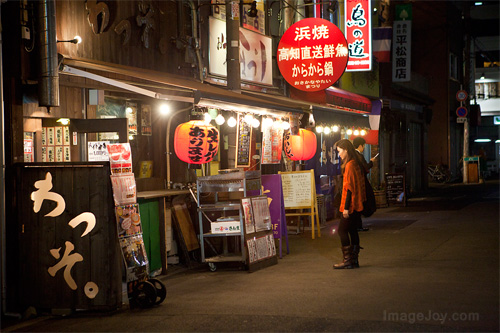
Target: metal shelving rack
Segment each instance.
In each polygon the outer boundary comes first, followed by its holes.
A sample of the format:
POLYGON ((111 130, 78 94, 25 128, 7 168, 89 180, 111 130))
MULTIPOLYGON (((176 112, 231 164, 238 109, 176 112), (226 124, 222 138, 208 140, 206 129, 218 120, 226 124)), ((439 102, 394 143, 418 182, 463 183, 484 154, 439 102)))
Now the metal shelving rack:
POLYGON ((199 228, 200 231, 199 238, 201 250, 201 261, 208 263, 211 270, 216 271, 216 262, 239 262, 246 263, 245 236, 244 221, 240 198, 237 199, 220 201, 219 193, 224 192, 243 192, 243 197, 247 197, 247 192, 254 189, 259 195, 261 192, 261 176, 260 171, 237 171, 217 175, 201 177, 197 178, 197 200, 198 206, 199 228), (240 233, 225 233, 215 234, 204 231, 203 220, 204 215, 210 221, 205 213, 215 211, 225 213, 231 211, 237 211, 239 216, 240 228, 240 233), (223 254, 208 258, 205 255, 205 238, 210 238, 213 237, 223 237, 223 254), (227 243, 227 238, 231 236, 239 238, 239 253, 229 253, 227 243), (214 203, 202 203, 202 194, 214 193, 214 203))

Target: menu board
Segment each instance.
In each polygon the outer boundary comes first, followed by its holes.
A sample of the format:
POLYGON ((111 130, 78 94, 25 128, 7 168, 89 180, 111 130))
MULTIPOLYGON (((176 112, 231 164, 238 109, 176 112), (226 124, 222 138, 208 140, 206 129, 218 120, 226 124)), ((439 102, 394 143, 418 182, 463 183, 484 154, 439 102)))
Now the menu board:
POLYGON ((387 188, 387 200, 389 204, 401 204, 406 205, 405 181, 405 175, 402 173, 395 173, 391 174, 389 173, 385 175, 385 179, 387 188))
POLYGON ((309 208, 313 206, 312 183, 313 176, 310 171, 285 172, 281 173, 283 193, 284 203, 285 208, 291 208, 304 207, 309 208))
POLYGON ((236 162, 235 167, 249 167, 251 159, 251 141, 252 129, 251 125, 244 120, 244 116, 238 115, 237 126, 236 162))

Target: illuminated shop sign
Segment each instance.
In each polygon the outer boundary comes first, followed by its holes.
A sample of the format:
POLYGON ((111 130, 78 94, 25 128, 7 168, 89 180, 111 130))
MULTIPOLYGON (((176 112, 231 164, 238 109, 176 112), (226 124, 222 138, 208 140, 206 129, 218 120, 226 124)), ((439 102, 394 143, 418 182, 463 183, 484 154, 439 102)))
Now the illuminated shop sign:
POLYGON ((345 0, 345 34, 348 45, 349 60, 347 66, 346 71, 370 71, 371 69, 372 58, 371 31, 371 0, 345 0))
POLYGON ((336 82, 343 75, 347 62, 348 56, 347 43, 343 34, 338 27, 326 20, 317 18, 306 18, 292 25, 283 35, 278 46, 278 65, 281 73, 287 82, 297 89, 310 92, 324 90, 336 82))
MULTIPOLYGON (((270 37, 239 27, 239 47, 240 69, 241 80, 267 85, 272 85, 272 40, 270 37)), ((226 59, 227 49, 226 22, 210 17, 209 22, 210 35, 209 48, 209 73, 218 76, 227 77, 226 59)))

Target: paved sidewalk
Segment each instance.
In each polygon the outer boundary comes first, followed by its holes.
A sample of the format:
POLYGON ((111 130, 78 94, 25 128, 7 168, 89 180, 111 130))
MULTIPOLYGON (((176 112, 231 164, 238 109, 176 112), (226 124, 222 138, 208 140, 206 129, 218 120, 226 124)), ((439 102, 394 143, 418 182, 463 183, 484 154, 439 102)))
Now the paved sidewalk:
POLYGON ((411 198, 408 207, 395 207, 380 209, 370 218, 364 219, 364 225, 371 229, 360 233, 362 250, 360 254, 360 268, 351 270, 333 270, 331 265, 341 260, 340 243, 337 235, 333 233, 337 221, 330 221, 322 231, 322 237, 312 240, 310 232, 297 235, 289 235, 290 251, 277 265, 252 273, 221 267, 213 273, 206 267, 161 277, 168 289, 167 300, 159 306, 145 310, 130 310, 126 308, 112 314, 79 314, 67 317, 48 317, 11 326, 6 331, 54 332, 193 331, 221 332, 274 331, 330 332, 347 331, 499 331, 499 216, 498 181, 483 185, 469 186, 449 184, 435 188, 425 197, 411 198))

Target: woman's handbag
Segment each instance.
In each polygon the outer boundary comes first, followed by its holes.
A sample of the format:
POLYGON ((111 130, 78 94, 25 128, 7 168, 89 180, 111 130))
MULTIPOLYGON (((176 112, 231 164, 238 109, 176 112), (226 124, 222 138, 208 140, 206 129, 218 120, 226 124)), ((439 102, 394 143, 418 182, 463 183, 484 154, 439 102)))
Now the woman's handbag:
POLYGON ((366 196, 366 200, 363 204, 363 210, 361 214, 366 217, 370 217, 376 210, 376 202, 374 192, 372 187, 365 174, 365 180, 366 196))

